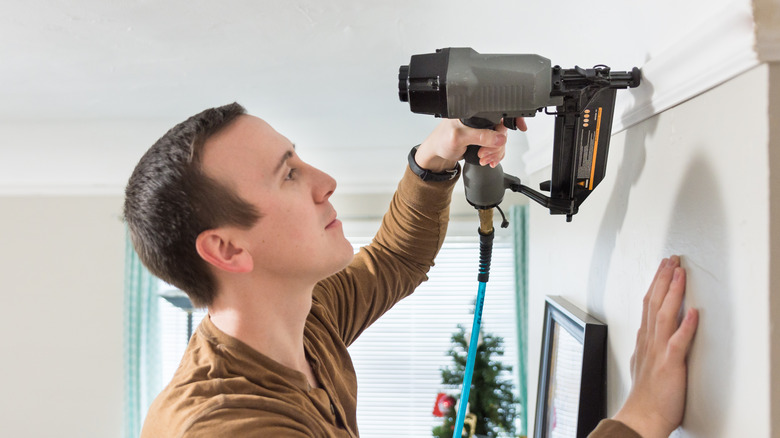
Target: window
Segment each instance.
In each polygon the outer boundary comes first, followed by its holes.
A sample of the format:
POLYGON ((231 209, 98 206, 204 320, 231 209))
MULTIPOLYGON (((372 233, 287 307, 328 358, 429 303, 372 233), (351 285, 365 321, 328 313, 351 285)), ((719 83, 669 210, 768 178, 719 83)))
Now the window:
MULTIPOLYGON (((471 230, 474 236, 460 237, 448 236, 429 274, 429 280, 421 285, 414 294, 399 303, 362 334, 349 350, 358 376, 358 419, 361 435, 375 437, 413 437, 430 436, 433 427, 441 424, 442 419, 432 415, 435 399, 438 392, 445 392, 459 396, 460 388, 446 388, 442 386, 440 368, 453 362, 447 352, 451 346, 451 337, 461 323, 470 334, 477 288, 479 245, 475 230, 471 230)), ((500 239, 498 235, 494 244, 490 275, 483 310, 482 331, 500 336, 505 340, 503 362, 512 367, 515 374, 518 369, 518 364, 513 247, 509 239, 500 239)), ((368 239, 354 239, 353 244, 356 248, 368 242, 368 239)), ((516 391, 519 386, 514 378, 516 391)))

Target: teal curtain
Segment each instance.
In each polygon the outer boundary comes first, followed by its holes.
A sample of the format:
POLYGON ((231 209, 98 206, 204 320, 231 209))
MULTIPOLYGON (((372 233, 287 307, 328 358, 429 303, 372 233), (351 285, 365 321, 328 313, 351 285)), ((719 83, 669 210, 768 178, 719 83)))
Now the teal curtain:
POLYGON ((520 401, 519 415, 521 419, 521 427, 518 431, 520 436, 527 436, 528 426, 528 397, 527 384, 528 366, 527 362, 528 352, 528 285, 527 276, 528 248, 527 244, 528 228, 528 205, 513 205, 510 210, 515 254, 516 314, 518 349, 518 362, 519 366, 518 375, 518 389, 520 401))
POLYGON ((124 416, 125 420, 123 437, 128 438, 135 438, 139 436, 145 415, 152 401, 162 388, 159 334, 158 301, 158 279, 148 272, 141 263, 127 234, 126 241, 125 264, 124 305, 125 395, 124 416))

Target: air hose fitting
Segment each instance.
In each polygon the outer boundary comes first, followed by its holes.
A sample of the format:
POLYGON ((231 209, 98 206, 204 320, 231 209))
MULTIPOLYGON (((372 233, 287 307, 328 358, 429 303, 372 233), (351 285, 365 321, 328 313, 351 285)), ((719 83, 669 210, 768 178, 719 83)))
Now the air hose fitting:
POLYGON ((479 209, 480 226, 478 230, 480 238, 480 255, 478 281, 482 283, 488 282, 492 255, 492 249, 494 236, 493 219, 493 208, 489 209, 479 209))

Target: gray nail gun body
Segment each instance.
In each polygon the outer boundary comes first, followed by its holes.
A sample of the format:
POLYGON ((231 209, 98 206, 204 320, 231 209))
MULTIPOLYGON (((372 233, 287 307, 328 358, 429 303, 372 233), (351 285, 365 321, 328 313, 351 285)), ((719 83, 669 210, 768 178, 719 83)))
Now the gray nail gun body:
POLYGON ((580 205, 604 178, 610 139, 616 89, 639 86, 640 74, 638 67, 629 72, 611 72, 607 66, 597 66, 592 69, 551 67, 550 59, 535 54, 480 54, 470 48, 439 49, 435 53, 412 56, 410 63, 399 69, 399 98, 409 104, 412 112, 459 119, 468 126, 489 129, 502 122, 513 130, 516 117, 532 117, 541 110, 556 116, 551 179, 541 184, 539 189, 549 192, 548 196, 522 185, 518 178, 503 173, 501 167, 492 168, 479 166, 476 146, 470 146, 465 158, 464 179, 467 200, 477 209, 498 207, 506 189, 520 192, 549 209, 551 214, 565 214, 568 221, 577 213, 580 205), (555 112, 547 112, 548 107, 555 107, 555 112))

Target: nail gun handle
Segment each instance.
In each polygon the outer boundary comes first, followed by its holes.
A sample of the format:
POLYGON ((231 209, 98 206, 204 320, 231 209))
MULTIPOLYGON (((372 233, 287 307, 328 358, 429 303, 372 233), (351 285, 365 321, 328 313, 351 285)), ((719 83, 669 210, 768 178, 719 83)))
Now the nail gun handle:
MULTIPOLYGON (((500 164, 493 168, 489 166, 480 166, 478 154, 480 146, 476 145, 469 145, 464 155, 465 163, 463 167, 463 177, 466 199, 471 205, 478 209, 487 209, 496 207, 502 202, 505 189, 503 182, 504 174, 500 164)), ((498 122, 478 117, 474 117, 467 119, 461 119, 462 124, 477 129, 493 129, 498 122)))
MULTIPOLYGON (((477 129, 489 129, 494 130, 497 122, 494 122, 488 119, 477 117, 471 117, 473 118, 461 119, 461 122, 466 126, 477 129)), ((480 146, 476 145, 469 145, 464 156, 465 161, 470 164, 480 166, 478 154, 480 146)))

